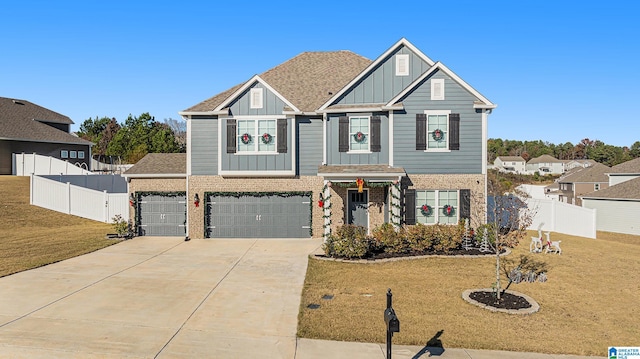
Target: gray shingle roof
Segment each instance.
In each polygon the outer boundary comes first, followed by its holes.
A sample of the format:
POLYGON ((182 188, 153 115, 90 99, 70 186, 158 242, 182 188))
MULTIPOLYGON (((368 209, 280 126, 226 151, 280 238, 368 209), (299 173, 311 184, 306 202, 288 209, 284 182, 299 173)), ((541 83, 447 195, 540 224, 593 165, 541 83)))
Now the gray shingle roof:
POLYGON ((582 198, 591 198, 614 199, 625 199, 640 200, 640 177, 632 179, 607 188, 580 196, 582 198))
POLYGON ((617 165, 612 167, 610 173, 616 173, 620 174, 625 173, 636 174, 640 173, 640 157, 635 159, 634 159, 617 165))
POLYGON ((73 124, 73 121, 68 117, 32 103, 28 101, 0 97, 0 138, 4 139, 28 141, 78 144, 91 145, 92 143, 72 135, 67 132, 57 129, 42 122, 46 122, 60 124, 73 124))
MULTIPOLYGON (((350 51, 333 51, 331 52, 304 52, 285 62, 259 75, 262 79, 299 109, 306 112, 311 112, 316 110, 358 75, 372 62, 372 61, 350 51)), ((185 110, 185 112, 204 112, 212 110, 223 102, 244 84, 240 84, 185 110)))
POLYGON ((405 174, 405 170, 401 167, 391 167, 387 165, 322 165, 318 167, 318 174, 325 174, 329 173, 334 174, 340 174, 338 173, 346 174, 355 173, 359 174, 364 173, 375 174, 405 174))
POLYGON ((163 174, 172 175, 179 175, 183 174, 186 176, 186 153, 150 153, 141 159, 132 167, 125 172, 124 175, 126 177, 130 175, 155 175, 156 178, 163 174))
POLYGON ((605 174, 610 172, 611 168, 601 163, 597 163, 591 166, 575 172, 559 180, 559 182, 566 183, 609 183, 609 177, 605 174))
POLYGON ((498 156, 497 158, 504 162, 508 161, 511 162, 525 162, 524 158, 523 158, 520 156, 498 156))
POLYGON ((530 160, 529 160, 528 164, 547 163, 562 163, 563 161, 557 159, 552 156, 548 155, 545 154, 530 160))

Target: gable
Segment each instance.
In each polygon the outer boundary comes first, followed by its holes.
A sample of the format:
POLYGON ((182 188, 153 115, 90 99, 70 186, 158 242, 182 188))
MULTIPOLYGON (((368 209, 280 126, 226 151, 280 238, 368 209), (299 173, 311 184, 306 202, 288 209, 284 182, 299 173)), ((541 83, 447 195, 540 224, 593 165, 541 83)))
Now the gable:
POLYGON ((377 65, 372 68, 365 74, 336 100, 332 104, 344 105, 347 104, 377 104, 386 103, 403 90, 430 68, 431 64, 427 63, 424 58, 406 45, 402 45, 378 61, 377 65), (398 66, 399 58, 405 61, 406 71, 406 75, 398 75, 397 71, 401 70, 398 66))
POLYGON ((282 115, 283 111, 287 105, 283 99, 271 89, 263 83, 255 80, 252 85, 249 86, 236 96, 235 99, 228 103, 229 115, 234 116, 248 116, 271 115, 282 115), (259 96, 261 103, 259 107, 252 106, 252 96, 259 96))

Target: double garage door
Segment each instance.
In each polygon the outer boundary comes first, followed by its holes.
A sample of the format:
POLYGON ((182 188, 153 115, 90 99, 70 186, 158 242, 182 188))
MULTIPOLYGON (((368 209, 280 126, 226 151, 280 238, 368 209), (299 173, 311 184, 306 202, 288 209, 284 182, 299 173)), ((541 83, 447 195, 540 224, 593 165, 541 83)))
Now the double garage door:
POLYGON ((211 194, 207 196, 206 226, 206 238, 309 238, 311 225, 311 193, 294 194, 288 193, 239 193, 234 195, 218 194, 211 194))
POLYGON ((141 195, 138 202, 139 209, 138 216, 138 235, 143 236, 186 236, 186 194, 172 194, 154 193, 141 195))

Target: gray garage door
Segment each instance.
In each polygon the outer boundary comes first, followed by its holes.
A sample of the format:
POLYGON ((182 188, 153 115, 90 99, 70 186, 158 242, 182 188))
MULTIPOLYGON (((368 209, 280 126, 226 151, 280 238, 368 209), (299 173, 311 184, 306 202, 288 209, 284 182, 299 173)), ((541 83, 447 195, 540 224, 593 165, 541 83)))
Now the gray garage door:
POLYGON ((138 203, 139 207, 139 222, 138 235, 143 236, 186 236, 186 195, 164 195, 160 193, 155 194, 148 194, 140 196, 138 203))
POLYGON ((207 206, 207 238, 309 238, 311 221, 310 193, 299 194, 280 194, 272 193, 259 196, 252 194, 238 196, 220 195, 208 195, 207 206))

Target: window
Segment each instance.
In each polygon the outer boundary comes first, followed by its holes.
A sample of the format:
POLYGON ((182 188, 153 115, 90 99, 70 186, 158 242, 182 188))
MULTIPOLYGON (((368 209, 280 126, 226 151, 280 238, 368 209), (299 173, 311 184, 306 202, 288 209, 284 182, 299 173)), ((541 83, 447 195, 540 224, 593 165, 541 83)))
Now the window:
POLYGON ((72 151, 69 152, 70 157, 69 155, 69 157, 73 159, 77 158, 77 151, 72 150, 72 151))
POLYGON ((66 150, 61 150, 61 158, 66 158, 70 157, 68 155, 68 151, 66 150))
POLYGON ((84 151, 78 151, 78 159, 83 159, 85 158, 85 154, 84 151))
POLYGON ((276 152, 276 142, 277 138, 276 133, 276 120, 237 120, 237 152, 276 152))
POLYGON ((442 224, 458 224, 458 211, 459 207, 458 202, 458 190, 416 190, 416 223, 431 224, 439 223, 442 224))
POLYGON ((369 151, 370 135, 370 130, 369 117, 349 117, 349 151, 369 151))
POLYGON ((432 79, 431 82, 431 100, 443 100, 445 99, 444 88, 445 84, 444 83, 444 79, 432 79))
POLYGON ((596 191, 600 190, 600 183, 595 183, 594 186, 594 190, 596 191))
POLYGON ((409 55, 407 54, 399 54, 397 55, 396 56, 396 70, 395 72, 396 76, 408 76, 409 74, 409 55))
POLYGON ((263 108, 263 89, 261 88, 252 88, 250 91, 250 108, 253 109, 259 109, 263 108))
POLYGON ((426 112, 427 122, 427 150, 444 150, 448 149, 449 121, 449 111, 436 111, 432 112, 426 112))

